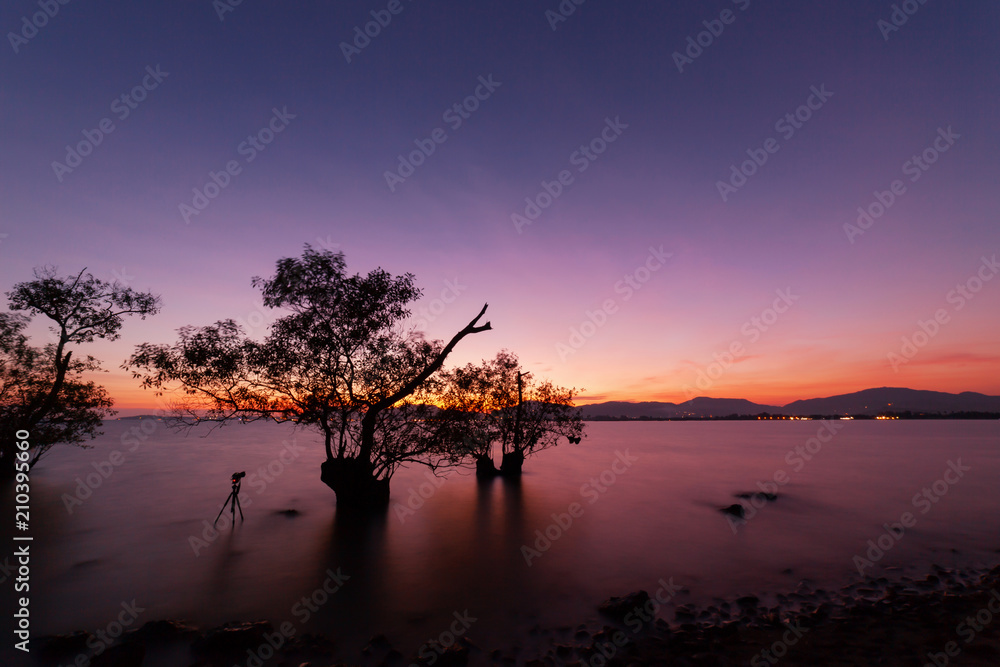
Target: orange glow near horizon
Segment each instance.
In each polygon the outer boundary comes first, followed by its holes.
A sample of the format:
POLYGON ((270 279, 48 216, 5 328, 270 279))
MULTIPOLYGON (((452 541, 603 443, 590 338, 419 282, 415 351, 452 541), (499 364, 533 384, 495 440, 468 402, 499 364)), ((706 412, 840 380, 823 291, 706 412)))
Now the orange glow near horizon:
MULTIPOLYGON (((934 364, 923 364, 923 372, 895 375, 891 372, 881 373, 857 374, 858 379, 814 376, 802 381, 790 378, 772 382, 766 385, 735 376, 721 378, 717 384, 695 395, 717 398, 742 398, 761 405, 782 406, 797 400, 848 394, 866 389, 886 386, 954 393, 973 391, 990 395, 1000 395, 1000 386, 995 378, 1000 377, 1000 363, 995 362, 968 372, 958 372, 961 368, 949 367, 945 374, 934 364)), ((587 391, 578 395, 575 402, 578 406, 612 401, 682 403, 695 396, 686 395, 679 387, 667 388, 651 385, 644 391, 633 385, 629 385, 597 392, 587 391)), ((115 409, 120 411, 155 410, 159 408, 153 391, 139 388, 138 381, 121 372, 113 372, 93 378, 104 386, 115 401, 115 409)))

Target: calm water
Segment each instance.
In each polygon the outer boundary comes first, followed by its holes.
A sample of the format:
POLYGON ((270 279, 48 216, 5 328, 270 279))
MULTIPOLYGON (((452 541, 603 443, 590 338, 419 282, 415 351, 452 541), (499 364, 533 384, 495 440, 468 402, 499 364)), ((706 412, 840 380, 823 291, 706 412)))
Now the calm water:
POLYGON ((912 511, 918 522, 879 564, 918 571, 932 561, 946 566, 993 563, 1000 545, 1000 422, 834 422, 843 428, 808 461, 785 458, 821 430, 823 422, 591 423, 583 445, 563 445, 528 461, 521 485, 480 484, 466 471, 453 472, 432 486, 422 468, 401 470, 392 481, 392 507, 383 521, 359 525, 337 520, 333 493, 318 480, 323 447, 313 433, 275 424, 229 425, 204 437, 174 433, 158 423, 143 442, 122 442, 122 435, 138 421, 109 422, 92 449, 57 448, 32 474, 33 614, 36 635, 104 627, 132 598, 144 609, 138 623, 159 618, 185 619, 203 625, 262 618, 299 624, 305 615, 296 602, 314 592, 337 569, 350 578, 304 625, 331 633, 347 647, 381 630, 405 653, 447 629, 457 611, 476 617, 468 636, 487 648, 526 636, 530 627, 595 620, 599 600, 642 587, 652 592, 664 578, 690 589, 680 602, 793 589, 802 578, 830 587, 847 583, 858 575, 851 558, 882 533, 881 525, 912 511), (789 476, 777 501, 766 505, 735 533, 718 509, 779 471, 789 476), (248 471, 241 494, 246 521, 230 531, 227 510, 219 537, 192 548, 191 536, 202 538, 229 491, 229 476, 235 469, 248 471), (125 459, 69 514, 65 498, 116 449, 125 459), (935 482, 957 460, 970 469, 933 505, 913 506, 912 497, 935 482), (528 566, 521 550, 547 528, 557 539, 528 566), (568 529, 549 526, 575 503, 581 506, 568 529), (400 512, 412 498, 413 512, 400 512))

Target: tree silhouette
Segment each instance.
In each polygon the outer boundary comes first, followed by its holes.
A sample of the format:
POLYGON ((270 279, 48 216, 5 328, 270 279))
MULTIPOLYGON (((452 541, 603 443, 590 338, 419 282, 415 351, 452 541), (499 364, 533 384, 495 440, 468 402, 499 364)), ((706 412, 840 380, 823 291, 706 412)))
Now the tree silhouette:
POLYGON ((550 381, 535 382, 530 373, 523 372, 517 356, 505 349, 491 360, 450 370, 443 374, 440 401, 442 408, 440 434, 456 448, 460 443, 466 447, 475 461, 478 476, 487 477, 500 473, 506 476, 520 477, 524 459, 534 453, 556 445, 562 437, 578 444, 583 434, 583 422, 578 410, 572 402, 577 391, 553 385, 550 381), (497 471, 493 458, 494 449, 499 449, 502 467, 497 471))
POLYGON ((428 423, 428 382, 463 337, 491 329, 489 322, 479 325, 487 306, 447 343, 426 340, 418 333, 404 331, 402 325, 410 313, 406 305, 422 295, 410 273, 395 277, 382 270, 348 276, 343 252, 317 251, 307 244, 301 258, 279 259, 274 277, 253 279, 267 307, 288 311, 274 322, 263 342, 251 340, 231 319, 200 328, 186 327, 179 330, 179 341, 172 345, 141 344, 125 365, 145 386, 161 391, 178 385, 184 396, 175 402, 175 421, 191 425, 206 417, 221 419, 238 416, 247 420, 270 418, 316 428, 323 433, 327 460, 321 466, 321 479, 336 492, 339 507, 387 506, 391 474, 404 462, 419 462, 434 467, 455 460, 428 423))
POLYGON ((126 315, 137 315, 142 319, 159 311, 159 298, 149 293, 138 292, 117 282, 105 282, 82 270, 76 276, 57 278, 54 266, 35 269, 35 280, 17 284, 6 294, 12 311, 25 311, 27 316, 17 313, 0 313, 0 467, 5 475, 12 474, 15 436, 20 431, 28 431, 32 466, 55 444, 80 445, 98 435, 102 418, 113 415, 112 402, 103 388, 84 378, 84 374, 100 370, 100 364, 93 356, 74 357, 74 346, 100 339, 117 340, 126 315), (54 341, 41 348, 31 346, 23 331, 31 318, 42 314, 50 320, 54 341))

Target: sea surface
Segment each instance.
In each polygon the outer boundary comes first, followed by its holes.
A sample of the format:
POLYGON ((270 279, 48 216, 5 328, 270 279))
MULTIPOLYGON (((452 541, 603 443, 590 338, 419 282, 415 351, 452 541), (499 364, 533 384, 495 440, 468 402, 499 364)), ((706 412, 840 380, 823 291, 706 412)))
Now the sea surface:
MULTIPOLYGON (((106 628, 132 600, 141 610, 135 624, 166 617, 208 627, 253 618, 292 623, 297 632, 320 631, 334 636, 347 655, 380 632, 407 656, 454 626, 482 647, 530 642, 535 629, 600 623, 595 607, 602 599, 640 589, 653 593, 667 583, 685 588, 659 614, 672 621, 671 605, 793 591, 802 580, 831 590, 858 580, 858 558, 871 559, 869 539, 889 546, 865 573, 921 575, 932 563, 947 567, 991 565, 1000 555, 1000 421, 855 421, 589 422, 581 445, 564 444, 528 459, 521 483, 478 483, 470 470, 453 470, 436 478, 419 466, 399 470, 392 480, 392 505, 382 518, 361 522, 338 518, 334 493, 318 479, 324 449, 317 433, 268 422, 178 433, 156 420, 108 421, 90 449, 57 447, 31 472, 31 605, 34 635, 106 628), (748 511, 745 524, 731 520, 719 510, 761 487, 779 496, 748 511), (240 496, 244 519, 233 528, 228 505, 214 532, 211 526, 230 491, 230 474, 246 470, 240 496), (899 523, 907 512, 913 520, 898 539, 885 536, 884 524, 899 523)), ((5 489, 1 559, 10 553, 13 492, 5 489)), ((1 583, 9 600, 13 576, 1 583)))

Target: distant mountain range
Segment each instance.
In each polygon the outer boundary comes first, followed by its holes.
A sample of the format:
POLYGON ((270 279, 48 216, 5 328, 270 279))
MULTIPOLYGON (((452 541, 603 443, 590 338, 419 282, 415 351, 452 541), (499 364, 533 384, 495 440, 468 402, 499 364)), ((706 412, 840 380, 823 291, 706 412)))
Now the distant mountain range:
MULTIPOLYGON (((1000 413, 1000 396, 991 396, 973 392, 954 393, 883 387, 829 397, 794 401, 784 406, 758 404, 742 398, 720 398, 698 397, 682 403, 658 402, 631 402, 613 401, 580 406, 583 419, 607 418, 652 419, 727 417, 734 415, 753 416, 763 413, 792 416, 833 415, 876 415, 889 412, 938 415, 956 413, 1000 413)), ((119 418, 125 420, 158 419, 158 415, 144 414, 119 418)))
POLYGON ((781 414, 792 416, 827 415, 875 415, 887 412, 905 412, 939 414, 963 412, 983 412, 1000 413, 1000 396, 990 396, 973 392, 954 393, 883 387, 829 397, 794 401, 784 406, 761 405, 744 399, 698 397, 682 403, 656 402, 607 402, 581 406, 584 419, 601 417, 636 418, 723 417, 733 415, 781 414))

